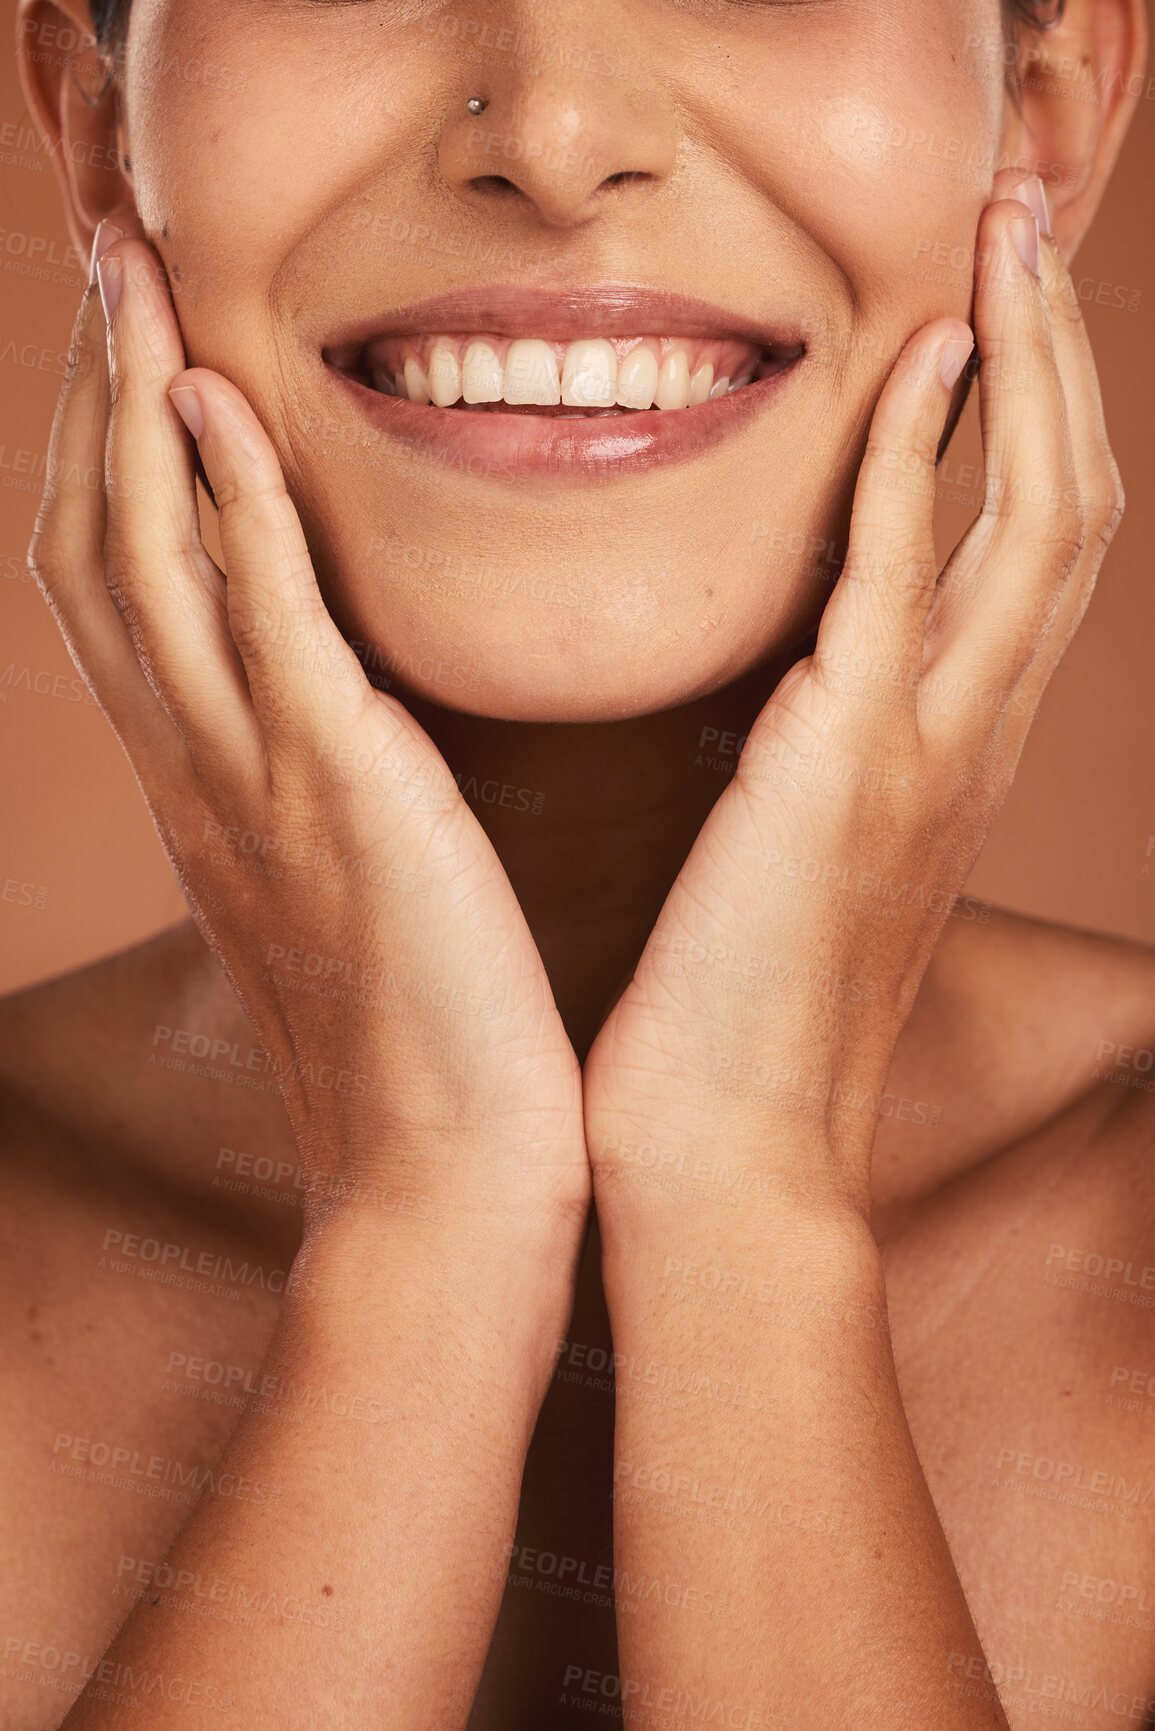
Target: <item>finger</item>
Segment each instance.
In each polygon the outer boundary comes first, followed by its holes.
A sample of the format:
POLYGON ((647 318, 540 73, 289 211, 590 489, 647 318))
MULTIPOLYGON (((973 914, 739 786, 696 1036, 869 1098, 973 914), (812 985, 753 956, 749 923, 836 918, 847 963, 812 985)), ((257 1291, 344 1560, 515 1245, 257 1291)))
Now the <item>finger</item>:
POLYGON ((989 206, 980 222, 976 266, 975 327, 982 363, 979 383, 985 474, 983 511, 947 564, 928 634, 934 688, 978 692, 989 716, 991 692, 1008 702, 1039 649, 1084 545, 1066 401, 1052 337, 1051 318, 1042 281, 1030 264, 1038 245, 1037 219, 1025 205, 1004 199, 989 206))
POLYGON ((846 563, 820 624, 814 658, 818 672, 836 671, 848 653, 873 668, 888 685, 911 690, 922 665, 925 621, 934 596, 938 571, 933 534, 936 459, 955 385, 974 346, 970 330, 960 320, 946 318, 923 327, 909 340, 887 381, 876 406, 855 491, 846 563))
POLYGON ((1020 682, 1019 693, 1032 712, 1050 676, 1079 625, 1091 597, 1101 562, 1121 519, 1124 503, 1122 484, 1107 433, 1096 367, 1076 290, 1054 239, 1044 234, 1040 252, 1042 280, 1051 314, 1052 338, 1059 375, 1063 385, 1084 545, 1077 567, 1061 593, 1045 643, 1020 682))
POLYGON ((97 287, 88 287, 75 322, 65 382, 56 409, 48 451, 45 489, 29 550, 29 562, 77 666, 133 760, 142 742, 151 738, 159 748, 172 729, 146 681, 123 622, 108 593, 104 575, 105 495, 105 452, 109 407, 105 317, 97 287))
POLYGON ((123 615, 148 679, 197 757, 208 747, 231 757, 260 745, 241 661, 228 630, 224 579, 201 543, 192 451, 166 389, 185 364, 183 346, 163 267, 151 246, 129 239, 107 250, 99 264, 101 287, 108 311, 111 402, 108 448, 105 565, 111 594, 123 615))
POLYGON ((269 438, 241 392, 218 374, 194 367, 172 382, 173 399, 194 436, 217 504, 221 542, 228 576, 226 591, 229 629, 243 661, 250 692, 269 747, 306 741, 315 746, 320 725, 355 721, 374 696, 360 662, 341 636, 322 601, 300 520, 286 489, 280 464, 269 438))

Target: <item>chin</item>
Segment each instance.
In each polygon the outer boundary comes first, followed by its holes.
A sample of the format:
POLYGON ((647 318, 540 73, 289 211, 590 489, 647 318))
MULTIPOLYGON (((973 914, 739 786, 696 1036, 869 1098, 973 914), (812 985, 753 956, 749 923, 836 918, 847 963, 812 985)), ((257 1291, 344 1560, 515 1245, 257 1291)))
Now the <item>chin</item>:
MULTIPOLYGON (((793 605, 783 606, 782 573, 762 574, 724 602, 703 579, 678 581, 667 573, 613 578, 558 575, 514 577, 515 597, 498 589, 487 603, 474 594, 455 599, 448 591, 454 567, 442 568, 435 588, 395 581, 389 616, 362 595, 325 598, 373 684, 406 702, 415 699, 479 717, 522 723, 615 722, 688 704, 733 682, 804 636, 814 613, 812 587, 794 588, 793 605)), ((478 571, 503 572, 502 563, 477 557, 478 571)))

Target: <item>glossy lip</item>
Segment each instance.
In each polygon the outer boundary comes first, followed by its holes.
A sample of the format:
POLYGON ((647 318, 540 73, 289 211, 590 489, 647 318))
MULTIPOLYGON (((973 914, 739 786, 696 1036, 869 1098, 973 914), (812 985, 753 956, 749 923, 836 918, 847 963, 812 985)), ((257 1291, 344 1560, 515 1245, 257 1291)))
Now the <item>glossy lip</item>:
POLYGON ((680 410, 627 411, 618 416, 571 418, 480 412, 418 404, 374 391, 332 367, 326 368, 331 379, 380 433, 404 445, 411 457, 479 477, 514 480, 536 474, 579 479, 609 478, 693 458, 758 417, 798 369, 795 361, 768 377, 711 402, 680 410))
POLYGON ((554 292, 518 285, 448 293, 331 331, 319 346, 327 375, 379 433, 405 446, 414 457, 476 476, 516 480, 536 475, 582 480, 612 478, 694 458, 752 421, 777 398, 806 355, 802 331, 759 323, 693 297, 619 282, 554 292), (588 335, 734 337, 783 354, 779 370, 721 398, 683 410, 628 411, 616 416, 571 417, 444 409, 378 393, 343 371, 369 342, 385 335, 483 331, 498 336, 535 336, 558 342, 588 335))

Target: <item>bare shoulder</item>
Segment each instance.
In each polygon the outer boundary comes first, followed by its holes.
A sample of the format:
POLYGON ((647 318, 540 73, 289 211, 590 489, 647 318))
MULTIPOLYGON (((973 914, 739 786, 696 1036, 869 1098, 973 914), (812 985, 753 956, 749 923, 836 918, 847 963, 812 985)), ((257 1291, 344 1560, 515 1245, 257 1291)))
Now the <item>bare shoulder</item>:
POLYGON ((894 1057, 876 1143, 876 1192, 880 1202, 918 1198, 1064 1118, 1091 1137, 1108 1124, 1136 1148, 1148 1149, 1155 1122, 1155 949, 1137 942, 1071 928, 971 903, 974 918, 948 920, 894 1057))
POLYGON ((192 1490, 214 1466, 243 1404, 233 1389, 260 1366, 299 1235, 301 1191, 232 1178, 240 1153, 288 1176, 297 1170, 278 1095, 205 1072, 155 1061, 173 1047, 173 1033, 228 1040, 244 1058, 256 1039, 194 930, 180 928, 138 948, 0 1001, 0 1310, 0 1473, 8 1493, 0 1510, 0 1542, 7 1560, 0 1583, 0 1612, 8 1642, 0 1663, 0 1722, 16 1731, 45 1731, 59 1723, 136 1596, 124 1572, 163 1558, 195 1498, 192 1490))
POLYGON ((251 1142, 293 1145, 280 1101, 252 1026, 191 920, 133 948, 0 999, 0 1094, 9 1131, 0 1140, 0 1163, 25 1162, 32 1145, 72 1146, 92 1176, 130 1167, 137 1182, 152 1176, 200 1190, 206 1151, 218 1134, 244 1148, 251 1142))
POLYGON ((904 1410, 979 1634, 972 1653, 951 1655, 951 1689, 991 1699, 996 1678, 1010 1725, 1024 1727, 1050 1694, 1060 1715, 1096 1726, 1152 1697, 1150 1580, 1155 1577, 1151 1429, 1155 1405, 1155 956, 1146 946, 1001 913, 984 922, 948 927, 896 1059, 890 1086, 899 1098, 913 1089, 942 1113, 935 1126, 881 1119, 876 1225, 885 1260, 888 1307, 904 1410))

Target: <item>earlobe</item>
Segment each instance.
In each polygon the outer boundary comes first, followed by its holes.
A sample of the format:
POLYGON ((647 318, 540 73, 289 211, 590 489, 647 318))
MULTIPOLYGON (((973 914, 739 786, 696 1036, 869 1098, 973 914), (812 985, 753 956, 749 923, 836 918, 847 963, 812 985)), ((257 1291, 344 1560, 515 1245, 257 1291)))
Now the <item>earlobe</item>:
POLYGON ((1019 37, 1013 70, 1018 84, 1006 97, 1002 166, 1021 166, 1025 174, 1037 175, 1044 181, 1056 239, 1068 263, 1090 226, 1138 102, 1146 90, 1147 28, 1144 0, 1067 0, 1060 21, 1043 32, 1025 32, 1019 37))
POLYGON ((104 216, 133 207, 132 181, 124 166, 120 136, 120 102, 116 79, 96 47, 87 0, 19 0, 17 19, 17 56, 22 89, 30 113, 47 140, 49 157, 60 185, 70 238, 83 257, 88 254, 94 232, 104 216))

